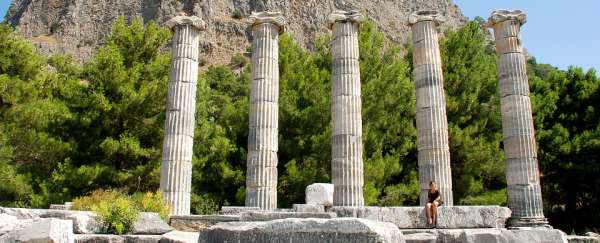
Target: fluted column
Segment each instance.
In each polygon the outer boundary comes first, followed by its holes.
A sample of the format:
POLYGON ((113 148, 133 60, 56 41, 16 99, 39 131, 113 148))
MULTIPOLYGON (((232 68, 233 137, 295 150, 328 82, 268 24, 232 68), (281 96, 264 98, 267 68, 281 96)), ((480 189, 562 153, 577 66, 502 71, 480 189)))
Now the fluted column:
POLYGON ((452 183, 448 137, 448 129, 444 88, 444 83, 438 39, 438 27, 443 21, 442 17, 435 11, 420 11, 412 14, 409 19, 413 35, 413 61, 416 90, 417 107, 416 111, 418 136, 417 137, 419 179, 420 185, 420 204, 425 205, 428 200, 429 181, 435 181, 438 186, 441 196, 447 206, 453 205, 452 183))
POLYGON ((173 18, 166 23, 173 31, 171 74, 168 89, 167 106, 162 158, 160 187, 163 196, 171 207, 171 215, 190 215, 190 208, 193 143, 195 119, 195 108, 196 88, 198 71, 199 41, 200 31, 205 28, 205 24, 199 17, 178 16, 173 18))
POLYGON ((277 167, 278 161, 277 157, 278 145, 278 107, 279 87, 278 48, 279 34, 284 31, 285 20, 279 12, 261 12, 252 14, 249 18, 251 25, 253 38, 252 45, 252 79, 249 118, 249 127, 245 206, 250 207, 257 207, 268 210, 277 208, 277 182, 278 176, 277 167))
POLYGON ((364 17, 356 11, 334 11, 329 18, 329 26, 333 33, 333 40, 331 46, 333 59, 332 72, 332 119, 333 123, 332 146, 332 182, 334 186, 334 196, 333 205, 338 206, 364 206, 363 188, 362 133, 361 100, 361 90, 359 57, 358 34, 360 26, 364 17))
POLYGON ((537 156, 537 152, 529 91, 528 77, 526 70, 526 58, 524 54, 520 34, 520 28, 526 21, 526 15, 521 11, 496 10, 492 13, 488 23, 494 30, 497 54, 498 58, 497 63, 498 70, 504 147, 506 164, 506 175, 508 187, 508 205, 512 212, 512 217, 508 224, 514 227, 543 225, 547 224, 543 211, 537 156))

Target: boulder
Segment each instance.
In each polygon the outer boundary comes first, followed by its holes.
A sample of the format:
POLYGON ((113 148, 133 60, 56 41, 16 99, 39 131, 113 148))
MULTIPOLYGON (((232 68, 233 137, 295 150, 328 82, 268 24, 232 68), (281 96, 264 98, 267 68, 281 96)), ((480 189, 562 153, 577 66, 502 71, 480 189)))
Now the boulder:
POLYGON ((293 207, 293 211, 298 212, 311 212, 316 213, 321 212, 325 212, 325 208, 323 205, 305 204, 294 204, 293 207))
POLYGON ((293 218, 335 218, 338 216, 334 213, 315 213, 293 212, 282 212, 260 211, 255 211, 253 212, 246 212, 242 213, 240 217, 240 221, 268 221, 280 219, 293 218))
POLYGON ((40 219, 22 229, 12 231, 4 235, 0 236, 0 242, 12 242, 35 243, 41 242, 46 243, 74 243, 73 225, 72 221, 50 218, 46 219, 40 219))
POLYGON ((435 243, 437 242, 437 238, 436 235, 429 233, 416 233, 414 234, 410 234, 404 235, 406 243, 435 243))
POLYGON ((102 234, 76 234, 74 238, 75 238, 75 243, 122 243, 124 242, 124 238, 120 236, 116 235, 102 234))
POLYGON ((218 213, 221 215, 238 215, 242 213, 242 212, 253 211, 260 211, 261 209, 257 207, 253 207, 233 206, 224 206, 220 209, 222 210, 218 213))
POLYGON ((333 201, 334 185, 325 183, 317 183, 306 186, 305 197, 306 204, 321 205, 325 205, 323 206, 329 207, 333 205, 333 201))
POLYGON ((171 231, 170 233, 164 234, 160 240, 160 243, 197 243, 199 238, 199 233, 187 232, 175 231, 171 231))
POLYGON ((568 235, 566 237, 569 243, 600 243, 600 239, 596 237, 590 236, 569 235, 568 235))
POLYGON ((216 242, 291 242, 298 243, 333 242, 360 243, 364 242, 397 243, 405 242, 402 233, 392 223, 378 222, 364 219, 348 218, 322 219, 299 219, 298 218, 258 222, 238 222, 220 223, 205 230, 200 233, 199 242, 203 243, 216 242))
MULTIPOLYGON (((443 206, 438 209, 438 221, 437 228, 442 229, 481 228, 504 228, 507 220, 511 216, 511 212, 507 207, 493 206, 443 206)), ((334 206, 327 211, 334 212, 340 217, 354 217, 386 222, 390 222, 396 224, 399 229, 421 229, 428 228, 426 217, 426 213, 424 207, 344 207, 334 206)))
POLYGON ((170 226, 164 221, 162 219, 158 213, 141 213, 135 223, 134 221, 133 229, 131 233, 135 235, 161 235, 169 232, 174 230, 174 228, 170 226))
POLYGON ((239 221, 240 216, 236 215, 187 215, 183 216, 170 216, 170 225, 175 229, 180 231, 193 232, 197 232, 203 229, 207 228, 220 222, 232 222, 239 221))

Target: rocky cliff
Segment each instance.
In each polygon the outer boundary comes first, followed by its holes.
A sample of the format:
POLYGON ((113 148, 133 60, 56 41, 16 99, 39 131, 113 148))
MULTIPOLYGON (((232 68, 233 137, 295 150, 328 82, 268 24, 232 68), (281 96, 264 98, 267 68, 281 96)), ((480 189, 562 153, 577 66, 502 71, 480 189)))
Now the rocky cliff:
POLYGON ((391 41, 402 42, 410 35, 406 17, 413 11, 425 9, 436 9, 446 16, 446 26, 455 27, 465 22, 466 18, 451 0, 14 0, 5 19, 19 28, 21 34, 35 43, 42 54, 58 53, 69 54, 81 61, 89 60, 97 46, 102 44, 105 37, 110 31, 113 21, 119 16, 125 16, 128 20, 140 16, 146 21, 153 20, 161 24, 182 11, 202 17, 207 23, 207 29, 201 43, 203 57, 210 63, 227 63, 232 55, 236 53, 245 52, 248 46, 249 32, 245 19, 252 11, 275 10, 283 12, 288 22, 287 30, 300 43, 309 48, 317 35, 328 31, 325 24, 328 15, 335 9, 357 9, 376 22, 378 26, 391 41))

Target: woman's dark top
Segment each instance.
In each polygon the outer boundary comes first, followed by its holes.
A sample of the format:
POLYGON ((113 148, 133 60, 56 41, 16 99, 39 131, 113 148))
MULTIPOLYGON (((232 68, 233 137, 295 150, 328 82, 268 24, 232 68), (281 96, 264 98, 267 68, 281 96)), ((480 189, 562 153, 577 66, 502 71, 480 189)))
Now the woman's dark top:
POLYGON ((436 192, 431 192, 431 189, 428 193, 428 202, 431 203, 432 203, 438 198, 440 194, 439 195, 439 190, 435 191, 436 192))

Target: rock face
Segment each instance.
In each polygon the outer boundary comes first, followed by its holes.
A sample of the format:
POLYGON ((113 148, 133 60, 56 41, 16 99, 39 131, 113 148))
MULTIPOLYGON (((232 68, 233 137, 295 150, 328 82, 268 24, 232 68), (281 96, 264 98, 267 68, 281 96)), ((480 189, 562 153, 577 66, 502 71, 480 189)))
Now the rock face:
POLYGON ((368 242, 373 243, 377 242, 386 243, 405 243, 404 238, 402 234, 393 224, 362 219, 285 219, 263 222, 247 222, 221 223, 214 226, 201 232, 199 242, 288 242, 301 243, 305 242, 309 243, 318 242, 344 242, 351 243, 368 242))
MULTIPOLYGON (((508 208, 496 206, 461 206, 445 207, 438 208, 438 221, 437 228, 442 229, 481 228, 503 228, 511 214, 508 208)), ((333 207, 328 211, 337 213, 338 217, 354 217, 393 223, 400 229, 420 229, 427 228, 426 221, 426 213, 424 207, 333 207)))
POLYGON ((112 23, 118 16, 124 16, 128 19, 142 17, 145 21, 154 20, 162 24, 182 11, 199 16, 207 22, 207 31, 202 35, 201 47, 204 60, 210 63, 227 63, 232 55, 245 51, 249 44, 250 31, 243 19, 252 13, 266 10, 281 11, 288 21, 287 30, 298 42, 310 48, 317 35, 326 32, 326 18, 335 9, 356 9, 376 22, 378 27, 393 41, 405 41, 410 34, 406 16, 414 11, 428 9, 440 11, 448 20, 445 25, 455 27, 461 25, 466 19, 460 10, 449 0, 399 0, 395 1, 337 0, 212 0, 201 1, 197 0, 164 0, 160 1, 140 0, 99 0, 95 1, 79 0, 62 1, 52 0, 13 0, 5 20, 20 28, 22 35, 36 43, 41 53, 66 53, 84 61, 89 59, 97 46, 103 43, 106 36, 110 31, 112 23))

